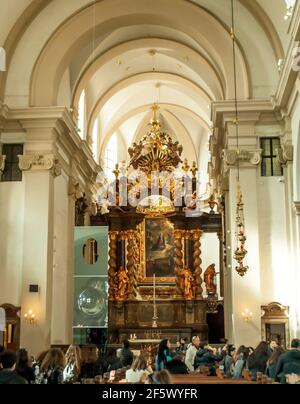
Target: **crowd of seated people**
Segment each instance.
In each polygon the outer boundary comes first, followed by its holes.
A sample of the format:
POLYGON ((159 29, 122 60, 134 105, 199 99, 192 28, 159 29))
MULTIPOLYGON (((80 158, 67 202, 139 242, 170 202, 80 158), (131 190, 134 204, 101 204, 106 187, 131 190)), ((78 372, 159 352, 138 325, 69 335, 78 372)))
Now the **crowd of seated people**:
POLYGON ((99 357, 98 350, 95 346, 82 347, 71 345, 65 355, 60 348, 52 348, 41 353, 33 360, 25 349, 21 349, 15 354, 0 347, 0 384, 68 384, 83 383, 87 380, 94 380, 98 377, 100 381, 106 380, 105 375, 119 372, 126 383, 172 384, 172 375, 186 375, 206 369, 206 377, 220 375, 225 379, 243 379, 245 369, 254 382, 262 375, 277 383, 300 384, 300 339, 294 339, 291 344, 291 349, 286 351, 273 341, 269 344, 261 341, 255 349, 243 345, 237 349, 233 344, 227 344, 222 347, 214 348, 207 344, 201 344, 200 338, 195 335, 189 345, 185 339, 179 339, 174 350, 169 339, 165 339, 160 342, 152 367, 143 353, 135 358, 129 342, 125 340, 121 349, 116 351, 109 349, 105 357, 99 357))

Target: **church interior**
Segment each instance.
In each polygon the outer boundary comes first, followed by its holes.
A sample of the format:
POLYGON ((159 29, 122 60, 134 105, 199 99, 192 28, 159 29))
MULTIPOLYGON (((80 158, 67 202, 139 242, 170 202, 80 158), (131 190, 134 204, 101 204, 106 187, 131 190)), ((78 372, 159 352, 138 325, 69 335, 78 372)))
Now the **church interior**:
POLYGON ((0 347, 0 385, 13 353, 24 350, 35 359, 43 352, 64 352, 78 372, 77 378, 62 374, 65 382, 79 381, 79 357, 87 356, 95 348, 101 360, 111 355, 133 357, 132 361, 115 367, 94 375, 95 380, 128 380, 143 368, 144 358, 154 371, 167 373, 149 375, 152 384, 167 384, 168 362, 185 363, 189 384, 235 378, 236 364, 243 362, 239 383, 277 383, 284 373, 284 381, 300 384, 300 0, 80 0, 0 0, 0 347), (285 371, 282 362, 293 353, 293 369, 285 371), (251 364, 256 356, 261 363, 265 355, 264 369, 251 364))

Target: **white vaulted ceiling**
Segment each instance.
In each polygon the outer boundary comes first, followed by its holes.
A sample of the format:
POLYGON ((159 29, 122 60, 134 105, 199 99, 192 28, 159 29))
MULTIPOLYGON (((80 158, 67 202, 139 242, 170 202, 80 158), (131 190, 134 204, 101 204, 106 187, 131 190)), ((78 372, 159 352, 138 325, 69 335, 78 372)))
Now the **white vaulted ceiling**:
MULTIPOLYGON (((203 171, 209 159, 207 142, 210 134, 210 105, 212 101, 230 99, 234 97, 233 78, 232 45, 229 33, 231 22, 230 0, 105 0, 98 1, 82 0, 0 0, 0 46, 4 46, 7 52, 8 69, 6 74, 0 75, 0 98, 11 107, 63 105, 69 108, 76 107, 82 90, 86 91, 86 112, 87 118, 86 137, 91 136, 95 119, 99 120, 98 157, 103 156, 106 143, 113 133, 118 133, 127 147, 145 131, 151 105, 155 100, 161 104, 160 113, 164 124, 185 147, 187 157, 197 159, 203 171)), ((238 93, 240 99, 268 99, 275 93, 279 79, 277 65, 279 59, 283 59, 289 42, 288 21, 284 20, 286 8, 285 0, 235 0, 237 47, 238 93)))

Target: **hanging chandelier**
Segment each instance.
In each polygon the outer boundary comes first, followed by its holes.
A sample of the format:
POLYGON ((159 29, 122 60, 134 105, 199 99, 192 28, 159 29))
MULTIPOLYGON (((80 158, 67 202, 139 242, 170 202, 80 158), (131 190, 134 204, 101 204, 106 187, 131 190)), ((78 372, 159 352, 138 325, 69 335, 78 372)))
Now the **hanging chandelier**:
POLYGON ((247 264, 245 259, 247 254, 247 250, 245 249, 245 245, 247 238, 245 232, 244 207, 243 199, 240 182, 240 160, 239 137, 238 103, 237 98, 237 85, 236 62, 236 41, 235 32, 234 9, 234 0, 231 0, 232 22, 231 34, 233 49, 233 57, 234 79, 235 103, 235 116, 234 123, 236 128, 237 164, 237 194, 236 217, 236 234, 235 232, 236 240, 236 244, 233 257, 237 262, 235 269, 238 274, 243 277, 247 272, 249 268, 247 264))

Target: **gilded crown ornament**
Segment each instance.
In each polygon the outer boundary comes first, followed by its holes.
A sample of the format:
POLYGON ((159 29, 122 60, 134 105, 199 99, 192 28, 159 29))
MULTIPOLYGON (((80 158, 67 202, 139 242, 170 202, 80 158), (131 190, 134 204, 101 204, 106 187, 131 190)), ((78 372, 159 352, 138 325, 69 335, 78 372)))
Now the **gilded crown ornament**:
POLYGON ((161 130, 161 125, 159 120, 157 114, 159 108, 157 104, 154 104, 152 108, 153 116, 149 125, 150 129, 138 144, 134 143, 132 147, 128 151, 131 159, 130 164, 134 169, 138 169, 150 176, 152 172, 171 172, 182 162, 180 157, 184 148, 178 142, 174 142, 169 135, 161 130))

